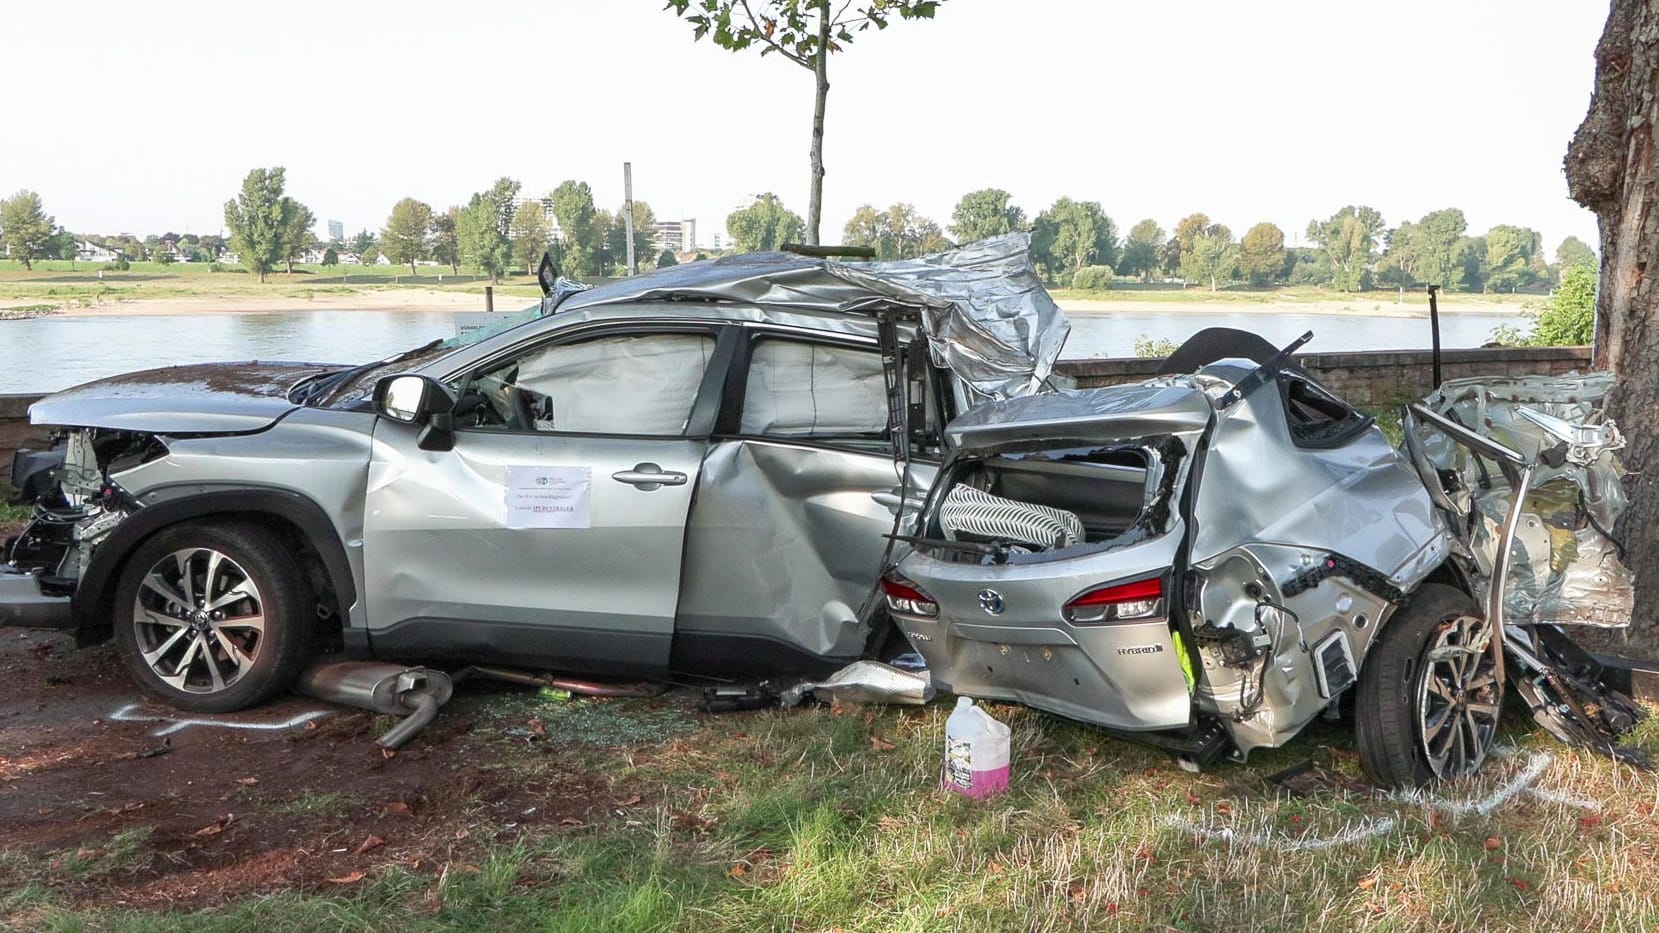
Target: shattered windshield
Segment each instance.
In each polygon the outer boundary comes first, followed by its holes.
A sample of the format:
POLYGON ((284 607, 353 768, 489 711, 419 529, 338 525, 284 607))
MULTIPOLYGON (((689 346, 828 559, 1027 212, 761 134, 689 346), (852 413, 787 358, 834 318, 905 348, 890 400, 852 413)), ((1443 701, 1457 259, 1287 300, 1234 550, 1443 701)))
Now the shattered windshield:
POLYGON ((469 329, 450 338, 437 340, 381 360, 322 374, 300 382, 288 393, 291 402, 312 407, 355 408, 366 402, 378 380, 385 376, 418 368, 461 348, 466 347, 542 317, 542 307, 538 304, 514 313, 506 314, 484 326, 469 329))

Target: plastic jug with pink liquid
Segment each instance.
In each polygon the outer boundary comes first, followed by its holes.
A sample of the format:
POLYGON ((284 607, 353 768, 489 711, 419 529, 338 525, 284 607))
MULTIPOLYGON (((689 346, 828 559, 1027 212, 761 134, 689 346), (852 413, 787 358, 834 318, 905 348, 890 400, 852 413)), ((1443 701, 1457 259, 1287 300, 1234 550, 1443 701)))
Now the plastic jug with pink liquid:
POLYGON ((978 799, 996 795, 1007 789, 1010 775, 1010 731, 1008 726, 996 720, 975 704, 970 697, 959 697, 955 710, 946 721, 946 746, 942 782, 944 788, 978 799))

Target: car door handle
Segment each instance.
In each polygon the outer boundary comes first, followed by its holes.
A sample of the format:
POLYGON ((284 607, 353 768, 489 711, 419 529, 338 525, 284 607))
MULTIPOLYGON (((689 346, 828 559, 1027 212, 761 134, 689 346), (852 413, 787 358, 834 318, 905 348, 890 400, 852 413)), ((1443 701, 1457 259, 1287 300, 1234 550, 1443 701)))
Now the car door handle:
POLYGON ((684 485, 689 477, 684 473, 673 471, 664 471, 659 465, 647 462, 638 464, 631 470, 620 471, 612 474, 613 480, 632 485, 643 491, 653 491, 664 486, 677 486, 684 485))

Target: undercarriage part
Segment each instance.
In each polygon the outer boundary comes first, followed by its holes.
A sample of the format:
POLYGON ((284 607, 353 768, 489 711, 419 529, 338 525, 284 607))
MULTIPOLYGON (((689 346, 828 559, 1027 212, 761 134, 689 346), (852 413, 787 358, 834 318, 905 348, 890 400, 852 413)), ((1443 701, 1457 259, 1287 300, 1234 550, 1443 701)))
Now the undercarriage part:
POLYGON ((1506 649, 1513 663, 1508 671, 1511 684, 1527 704, 1534 719, 1553 736, 1567 744, 1580 745, 1623 762, 1643 767, 1651 766, 1641 751, 1617 745, 1620 739, 1631 732, 1648 713, 1610 683, 1609 668, 1576 644, 1557 626, 1527 626, 1506 631, 1506 649))
POLYGON ((376 662, 324 661, 311 664, 302 672, 294 688, 295 692, 327 701, 389 715, 399 715, 405 718, 375 742, 383 748, 397 749, 421 732, 434 718, 438 709, 452 695, 452 683, 447 674, 423 668, 376 662))
POLYGON ((556 676, 550 674, 486 666, 470 666, 454 673, 452 680, 458 683, 474 676, 504 682, 564 691, 577 695, 611 698, 641 698, 657 696, 667 691, 666 685, 643 682, 612 683, 556 676))
POLYGON ((1223 757, 1236 757, 1237 753, 1228 731, 1220 721, 1207 717, 1186 731, 1156 731, 1134 732, 1110 730, 1117 737, 1154 746, 1169 751, 1182 769, 1195 772, 1223 757))
POLYGON ((779 694, 768 683, 764 683, 740 686, 736 685, 708 687, 703 692, 702 707, 704 711, 713 713, 757 710, 778 704, 779 694))
POLYGON ((823 681, 802 683, 783 691, 779 697, 781 705, 791 708, 800 704, 807 693, 830 695, 836 703, 888 703, 910 705, 924 705, 933 698, 935 692, 928 674, 905 671, 880 662, 862 660, 854 662, 823 681))

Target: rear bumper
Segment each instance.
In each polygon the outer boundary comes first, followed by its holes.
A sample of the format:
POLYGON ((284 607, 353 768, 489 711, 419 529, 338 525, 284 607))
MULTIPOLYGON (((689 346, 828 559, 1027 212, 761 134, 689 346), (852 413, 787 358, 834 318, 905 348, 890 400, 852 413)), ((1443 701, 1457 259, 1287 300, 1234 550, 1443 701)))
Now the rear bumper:
POLYGON ((0 627, 17 627, 68 630, 75 627, 71 611, 71 597, 48 595, 42 592, 38 575, 21 573, 6 567, 0 567, 0 627))

